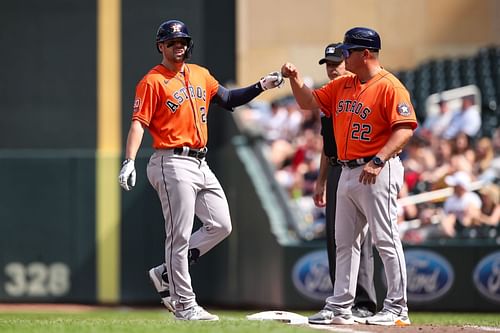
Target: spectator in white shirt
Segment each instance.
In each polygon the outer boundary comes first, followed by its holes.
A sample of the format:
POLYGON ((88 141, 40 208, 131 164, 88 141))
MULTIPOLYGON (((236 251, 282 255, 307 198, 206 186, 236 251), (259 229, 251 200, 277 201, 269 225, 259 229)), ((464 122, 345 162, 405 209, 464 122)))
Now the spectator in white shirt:
POLYGON ((429 133, 432 137, 439 138, 448 127, 453 116, 456 111, 451 110, 446 100, 440 100, 438 104, 439 108, 438 112, 428 115, 425 120, 422 126, 424 132, 429 133))
POLYGON ((283 139, 282 128, 287 121, 288 113, 286 108, 274 101, 271 105, 271 111, 269 117, 262 119, 263 134, 267 142, 271 143, 279 139, 283 139))
POLYGON ((478 194, 470 191, 471 179, 469 174, 464 171, 458 171, 452 175, 445 178, 446 185, 453 186, 454 191, 453 195, 448 198, 444 204, 444 211, 446 216, 441 223, 444 233, 450 237, 460 236, 465 228, 471 226, 473 221, 479 217, 482 204, 481 199, 478 194))
POLYGON ((450 121, 449 125, 443 134, 443 138, 450 139, 457 137, 458 133, 463 132, 473 139, 477 134, 481 127, 481 117, 479 109, 479 106, 475 104, 475 95, 469 95, 462 98, 462 107, 460 111, 453 114, 453 116, 450 121))

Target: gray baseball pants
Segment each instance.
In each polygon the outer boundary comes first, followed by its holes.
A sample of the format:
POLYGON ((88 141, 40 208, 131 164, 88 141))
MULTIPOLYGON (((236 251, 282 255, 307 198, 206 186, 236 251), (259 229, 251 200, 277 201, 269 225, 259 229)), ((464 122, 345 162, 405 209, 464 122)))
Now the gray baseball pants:
POLYGON ((161 202, 165 224, 165 263, 168 273, 170 294, 178 310, 187 309, 197 304, 189 272, 188 249, 198 249, 201 256, 207 252, 230 234, 232 227, 227 199, 219 182, 204 159, 200 159, 174 154, 172 149, 158 150, 151 156, 147 168, 148 179, 157 192, 161 202), (192 233, 195 215, 199 218, 203 225, 196 231, 192 233))

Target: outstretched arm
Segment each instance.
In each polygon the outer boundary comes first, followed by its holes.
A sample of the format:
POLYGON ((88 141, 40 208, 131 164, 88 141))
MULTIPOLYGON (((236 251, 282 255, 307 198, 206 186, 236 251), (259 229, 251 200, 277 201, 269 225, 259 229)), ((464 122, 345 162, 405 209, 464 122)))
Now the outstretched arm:
POLYGON ((292 63, 286 63, 282 66, 281 70, 282 76, 289 79, 293 94, 299 106, 303 109, 315 109, 320 108, 316 101, 313 95, 311 90, 305 85, 297 69, 292 63))
POLYGON ((220 84, 217 93, 213 98, 213 102, 219 105, 228 110, 233 111, 233 108, 247 103, 259 95, 263 91, 258 84, 255 84, 244 88, 234 89, 228 89, 221 85, 220 84))
POLYGON ((213 101, 223 107, 232 111, 234 107, 246 104, 256 97, 265 90, 281 86, 284 81, 280 72, 272 72, 265 76, 255 84, 244 88, 234 89, 228 89, 220 84, 216 95, 214 96, 213 101))

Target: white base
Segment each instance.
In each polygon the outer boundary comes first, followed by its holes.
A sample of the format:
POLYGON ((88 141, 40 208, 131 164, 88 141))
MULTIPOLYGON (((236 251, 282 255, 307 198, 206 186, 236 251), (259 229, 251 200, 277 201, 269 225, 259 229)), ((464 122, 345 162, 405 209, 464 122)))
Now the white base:
POLYGON ((248 320, 271 320, 278 321, 290 324, 308 324, 308 318, 304 316, 295 313, 283 311, 264 311, 266 312, 261 312, 246 316, 248 320))

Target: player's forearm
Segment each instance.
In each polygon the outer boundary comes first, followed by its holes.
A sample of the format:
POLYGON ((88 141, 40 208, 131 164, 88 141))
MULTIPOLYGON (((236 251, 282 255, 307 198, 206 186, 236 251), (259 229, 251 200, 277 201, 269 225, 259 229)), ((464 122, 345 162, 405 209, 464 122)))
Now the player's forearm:
POLYGON ((126 147, 125 156, 128 159, 136 160, 135 159, 142 140, 144 132, 144 128, 140 122, 136 120, 133 120, 128 134, 126 147))
POLYGON ((214 97, 213 101, 226 109, 231 110, 235 107, 243 105, 249 102, 259 95, 263 90, 259 83, 243 88, 235 89, 228 89, 221 85, 220 85, 216 95, 214 97))
POLYGON ((286 62, 282 67, 281 72, 284 78, 289 78, 293 94, 299 106, 303 109, 315 109, 319 107, 311 91, 304 83, 300 75, 298 70, 294 64, 286 62))
POLYGON ((408 141, 409 141, 413 134, 413 129, 408 125, 401 125, 393 130, 392 134, 387 142, 377 154, 382 160, 386 161, 400 153, 408 141))

